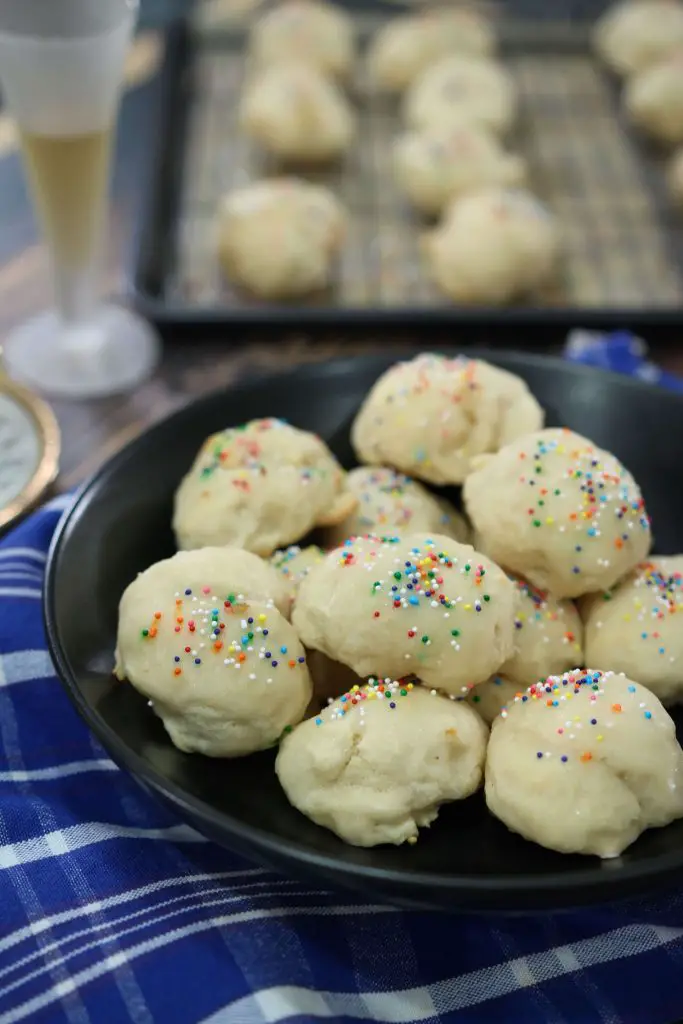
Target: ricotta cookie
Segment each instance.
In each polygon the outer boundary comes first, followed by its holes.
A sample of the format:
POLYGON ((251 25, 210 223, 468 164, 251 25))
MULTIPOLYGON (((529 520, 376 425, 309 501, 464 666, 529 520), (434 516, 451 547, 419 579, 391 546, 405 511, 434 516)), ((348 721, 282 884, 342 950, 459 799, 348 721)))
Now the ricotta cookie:
POLYGON ((173 743, 181 750, 216 757, 241 757, 275 744, 285 728, 300 721, 311 698, 312 686, 303 648, 295 632, 267 594, 276 593, 281 583, 276 573, 252 554, 226 549, 183 552, 142 572, 128 587, 120 601, 115 674, 128 681, 151 701, 155 713, 160 717, 173 743))
POLYGON ((383 673, 399 679, 412 674, 427 685, 458 697, 466 684, 486 681, 514 652, 515 587, 502 570, 470 547, 443 536, 412 533, 399 538, 356 538, 328 554, 323 562, 313 567, 301 585, 291 620, 306 647, 321 651, 333 660, 349 666, 362 680, 378 673, 379 666, 384 666, 383 673))
POLYGON ((488 60, 460 55, 446 57, 432 65, 414 83, 406 94, 403 109, 405 120, 410 127, 418 129, 438 128, 443 130, 462 123, 463 117, 498 134, 503 134, 509 130, 516 116, 517 96, 515 83, 503 66, 488 60))
POLYGON ((469 538, 469 528, 463 516, 444 498, 431 492, 417 481, 390 468, 362 466, 350 471, 346 479, 348 490, 358 498, 357 509, 346 519, 326 532, 329 546, 339 545, 352 536, 394 534, 419 531, 438 533, 466 543, 469 538))
POLYGON ((599 55, 610 68, 621 75, 629 75, 655 64, 683 45, 683 6, 671 0, 623 0, 607 10, 597 22, 594 31, 594 45, 599 55))
POLYGON ((408 131, 396 140, 394 148, 394 172, 398 186, 415 208, 425 215, 438 215, 454 200, 473 190, 490 185, 518 186, 522 184, 526 175, 525 163, 520 157, 506 153, 492 134, 482 127, 465 119, 462 124, 443 128, 438 126, 424 131, 408 131))
POLYGON ((179 549, 190 549, 210 546, 233 545, 266 557, 279 547, 296 542, 316 526, 331 525, 345 518, 356 506, 357 500, 346 488, 345 473, 323 441, 314 434, 293 427, 281 420, 271 418, 254 420, 211 436, 204 442, 190 470, 181 483, 175 497, 173 524, 179 549))
POLYGON ((300 584, 313 566, 323 560, 325 553, 318 545, 309 545, 303 548, 298 545, 290 545, 289 547, 275 551, 269 560, 270 565, 279 573, 289 591, 292 604, 296 598, 300 584))
POLYGON ((352 20, 339 6, 316 0, 288 0, 278 4, 259 18, 252 28, 249 43, 249 58, 255 67, 269 67, 286 62, 310 65, 326 75, 343 81, 348 79, 353 68, 355 45, 352 20))
POLYGON ((428 826, 435 820, 442 804, 470 796, 480 785, 486 745, 486 729, 479 717, 465 704, 453 702, 413 684, 388 679, 371 681, 368 685, 356 686, 317 716, 304 722, 283 738, 276 762, 276 773, 291 804, 316 823, 331 830, 349 844, 365 847, 416 841, 419 829, 428 826))
POLYGON ((464 486, 465 505, 482 549, 498 563, 514 573, 523 574, 532 584, 562 599, 609 588, 645 558, 651 546, 650 522, 640 490, 630 473, 614 456, 573 431, 552 428, 527 435, 505 446, 495 455, 478 459, 464 486))
POLYGON ((494 452, 517 436, 543 426, 544 412, 522 379, 483 361, 426 353, 411 360, 394 364, 377 380, 364 401, 352 426, 351 439, 359 461, 373 465, 386 465, 434 484, 459 484, 470 472, 472 458, 483 453, 494 452))
POLYGON ((494 721, 487 753, 485 793, 489 810, 515 832, 543 846, 564 853, 593 854, 603 858, 617 857, 647 828, 664 826, 683 815, 683 752, 677 742, 674 723, 657 698, 650 691, 620 674, 578 670, 533 686, 494 721))
POLYGON ((449 205, 441 223, 423 237, 422 244, 428 272, 438 289, 457 304, 500 306, 547 288, 557 275, 560 238, 556 222, 546 207, 525 189, 488 188, 466 194, 449 205))
POLYGON ((256 297, 266 300, 291 300, 320 292, 331 285, 334 260, 344 240, 346 218, 342 207, 334 195, 325 188, 292 178, 283 178, 263 181, 234 190, 222 200, 218 217, 218 256, 221 269, 228 280, 256 297))
POLYGON ((666 60, 633 76, 626 85, 624 93, 624 100, 626 112, 632 123, 657 140, 665 144, 673 145, 683 142, 683 51, 666 60))
POLYGON ((646 686, 665 704, 679 703, 683 696, 683 556, 654 556, 648 561, 640 564, 612 590, 602 594, 590 595, 581 602, 581 611, 584 616, 586 635, 586 662, 597 667, 622 672, 646 686))
POLYGON ((438 10, 422 14, 401 16, 392 19, 379 30, 371 43, 368 54, 368 76, 373 85, 380 90, 393 93, 401 93, 438 60, 450 54, 465 54, 483 57, 492 54, 496 42, 490 23, 474 12, 456 9, 452 10, 438 10))
POLYGON ((304 64, 284 64, 270 68, 256 76, 247 86, 239 107, 239 123, 242 130, 282 164, 296 165, 321 164, 336 160, 348 150, 354 132, 355 122, 349 103, 341 91, 318 71, 304 64))

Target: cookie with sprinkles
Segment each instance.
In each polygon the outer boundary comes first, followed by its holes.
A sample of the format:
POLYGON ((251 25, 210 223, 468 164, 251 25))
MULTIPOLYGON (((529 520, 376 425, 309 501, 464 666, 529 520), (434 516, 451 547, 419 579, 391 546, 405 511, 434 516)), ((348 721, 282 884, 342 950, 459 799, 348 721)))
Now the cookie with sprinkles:
POLYGON ((547 591, 540 590, 522 577, 510 575, 517 590, 517 609, 514 617, 516 649, 515 654, 501 667, 501 673, 526 687, 542 678, 561 673, 584 663, 583 650, 583 625, 576 605, 569 599, 557 599, 547 591))
POLYGON ((291 602, 295 600, 300 585, 312 567, 322 561, 326 554, 318 545, 309 545, 303 548, 297 545, 292 545, 287 548, 275 551, 268 561, 284 579, 286 584, 289 589, 291 602))
POLYGON ((655 695, 622 674, 578 669, 537 683, 517 697, 493 723, 487 754, 485 792, 489 810, 513 831, 545 847, 565 853, 594 854, 605 859, 620 855, 645 829, 664 826, 683 815, 683 753, 677 741, 674 722, 655 695))
POLYGON ((521 696, 527 688, 499 672, 485 682, 468 688, 465 697, 468 704, 473 707, 485 722, 490 725, 493 721, 517 696, 521 696))
POLYGON ((347 487, 359 499, 356 509, 348 518, 327 531, 326 539, 330 546, 341 544, 350 537, 369 534, 400 533, 419 531, 434 532, 465 543, 468 539, 469 529, 463 516, 444 498, 431 492, 417 481, 388 467, 371 467, 363 466, 350 471, 347 476, 347 487))
POLYGON ((467 690, 467 699, 489 724, 515 696, 532 684, 551 675, 560 674, 583 662, 583 624, 575 604, 568 600, 557 600, 547 592, 539 590, 522 578, 509 575, 517 590, 517 606, 514 618, 516 647, 515 653, 491 679, 467 690))
POLYGON ((476 461, 463 489, 465 505, 482 549, 499 564, 525 577, 535 586, 551 592, 558 600, 610 588, 647 556, 651 543, 650 521, 641 492, 629 471, 613 455, 582 436, 565 429, 547 429, 516 439, 494 455, 476 461))
POLYGON ((193 549, 208 546, 233 545, 267 557, 278 547, 295 543, 316 526, 331 525, 345 518, 356 507, 357 499, 347 489, 344 471, 322 440, 314 434, 296 428, 279 419, 257 419, 210 436, 203 444, 192 466, 176 491, 173 524, 179 549, 193 549))
POLYGON ((308 719, 283 738, 276 762, 276 773, 291 804, 319 825, 328 828, 349 844, 365 847, 416 842, 419 829, 430 825, 437 817, 441 804, 466 798, 480 786, 486 745, 486 726, 465 703, 455 702, 410 682, 375 678, 365 685, 356 685, 313 719, 308 719))
POLYGON ((175 745, 182 750, 217 757, 239 757, 265 748, 277 741, 283 731, 301 721, 313 691, 303 648, 292 626, 255 582, 260 572, 264 580, 271 575, 277 588, 282 582, 273 569, 246 552, 237 552, 256 564, 252 578, 240 580, 244 588, 237 588, 230 573, 231 551, 206 549, 180 554, 141 573, 125 591, 120 601, 115 673, 148 698, 175 745))
POLYGON ((394 364, 377 380, 362 405, 352 427, 352 442, 360 462, 375 466, 389 466, 422 480, 436 484, 461 483, 469 473, 472 456, 494 452, 518 436, 540 428, 544 421, 544 412, 521 378, 482 361, 424 353, 411 360, 394 364))
POLYGON ((581 611, 584 616, 586 636, 586 660, 593 665, 625 673, 647 687, 665 704, 679 703, 683 698, 683 556, 656 556, 641 564, 611 591, 590 596, 581 602, 581 611))
POLYGON ((362 679, 382 671, 400 679, 411 674, 433 687, 458 697, 465 686, 487 680, 514 652, 515 587, 503 571, 473 549, 443 536, 414 533, 401 537, 357 537, 329 553, 321 564, 315 565, 301 585, 291 619, 304 644, 351 668, 362 679))

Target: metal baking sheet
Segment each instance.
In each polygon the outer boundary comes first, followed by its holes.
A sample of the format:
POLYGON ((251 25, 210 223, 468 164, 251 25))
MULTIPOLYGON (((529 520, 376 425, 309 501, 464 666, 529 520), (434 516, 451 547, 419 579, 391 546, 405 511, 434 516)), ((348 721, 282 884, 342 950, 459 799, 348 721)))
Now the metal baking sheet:
MULTIPOLYGON (((165 323, 220 324, 265 322, 316 323, 484 322, 505 324, 535 321, 609 327, 680 321, 683 304, 683 222, 667 197, 664 154, 637 137, 621 117, 617 84, 596 62, 589 48, 589 25, 520 20, 505 15, 500 19, 501 57, 515 79, 520 94, 520 117, 508 148, 521 153, 528 163, 531 189, 550 207, 560 224, 564 253, 557 286, 523 305, 494 310, 455 307, 431 285, 420 256, 419 237, 426 226, 395 187, 390 167, 392 138, 402 129, 397 102, 372 92, 363 76, 361 59, 355 87, 358 129, 353 149, 341 165, 305 176, 330 186, 344 202, 349 216, 348 236, 336 266, 333 287, 308 301, 285 306, 262 303, 232 288, 221 273, 216 257, 215 234, 217 202, 226 191, 274 172, 274 167, 236 128, 237 107, 245 72, 245 27, 187 21, 175 26, 169 37, 163 80, 159 148, 146 190, 132 274, 133 296, 152 319, 165 323)), ((371 13, 355 13, 362 52, 370 36, 397 9, 384 5, 371 13)))

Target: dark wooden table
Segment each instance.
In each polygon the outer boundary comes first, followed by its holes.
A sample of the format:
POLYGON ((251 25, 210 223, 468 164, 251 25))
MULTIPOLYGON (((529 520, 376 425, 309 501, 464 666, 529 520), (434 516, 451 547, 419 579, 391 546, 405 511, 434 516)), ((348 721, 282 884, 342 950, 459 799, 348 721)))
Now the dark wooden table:
MULTIPOLYGON (((163 360, 155 377, 133 394, 98 401, 53 403, 63 434, 62 469, 58 485, 63 488, 72 486, 97 467, 99 463, 147 425, 197 394, 262 369, 283 369, 301 362, 374 351, 388 339, 355 332, 346 336, 308 337, 296 334, 262 337, 246 336, 238 343, 198 337, 165 343, 163 360)), ((46 256, 33 218, 11 122, 0 113, 0 341, 9 328, 50 303, 50 281, 46 256)), ((121 284, 121 268, 127 264, 127 250, 139 192, 141 148, 154 130, 156 70, 163 52, 163 35, 156 30, 141 31, 132 50, 127 73, 128 87, 123 103, 114 172, 111 229, 108 240, 108 289, 116 290, 121 284)), ((683 351, 672 348, 654 350, 653 357, 669 368, 683 373, 683 351)), ((397 348, 426 339, 405 332, 390 339, 397 348)))

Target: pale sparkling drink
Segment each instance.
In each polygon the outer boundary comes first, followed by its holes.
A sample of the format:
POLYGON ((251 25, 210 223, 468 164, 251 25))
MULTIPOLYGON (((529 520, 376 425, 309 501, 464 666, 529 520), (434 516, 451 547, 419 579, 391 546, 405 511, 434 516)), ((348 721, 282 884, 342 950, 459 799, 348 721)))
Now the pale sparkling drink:
POLYGON ((0 79, 9 111, 17 122, 26 167, 40 221, 53 260, 57 313, 46 313, 13 332, 4 344, 6 365, 12 374, 50 393, 86 397, 130 388, 150 373, 158 355, 157 342, 146 323, 124 308, 99 303, 100 254, 105 217, 110 154, 125 59, 137 13, 137 0, 1 0, 0 5, 0 79))
POLYGON ((73 318, 88 315, 87 303, 93 292, 89 286, 80 294, 79 289, 71 286, 82 275, 91 276, 91 268, 97 267, 97 256, 101 238, 106 195, 112 130, 108 128, 80 135, 49 136, 22 131, 20 135, 23 154, 44 233, 51 251, 57 278, 57 289, 62 295, 66 317, 73 318))

